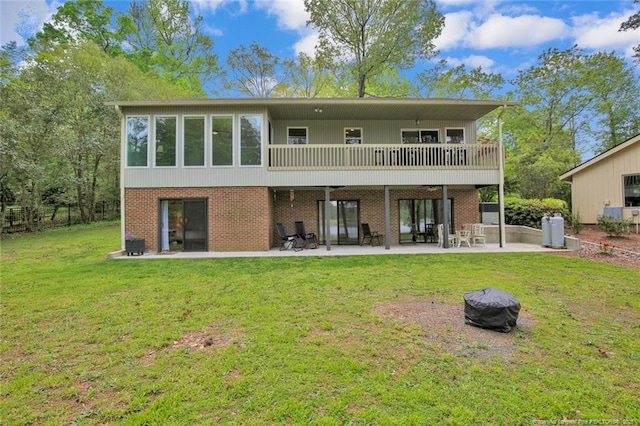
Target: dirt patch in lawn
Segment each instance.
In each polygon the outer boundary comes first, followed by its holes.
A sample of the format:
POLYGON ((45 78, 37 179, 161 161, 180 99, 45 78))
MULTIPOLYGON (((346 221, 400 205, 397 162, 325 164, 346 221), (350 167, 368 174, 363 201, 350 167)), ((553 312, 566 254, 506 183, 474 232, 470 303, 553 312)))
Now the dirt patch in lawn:
POLYGON ((171 352, 182 349, 197 350, 205 350, 214 351, 217 349, 226 348, 235 345, 241 345, 242 343, 244 334, 237 330, 222 330, 221 324, 215 322, 201 330, 188 333, 172 343, 171 345, 163 349, 150 351, 143 356, 143 362, 149 362, 158 352, 163 351, 171 352))
POLYGON ((379 305, 374 310, 372 314, 404 324, 420 326, 423 331, 426 342, 453 355, 484 358, 497 356, 509 360, 522 346, 529 346, 531 329, 537 324, 535 320, 524 308, 520 311, 516 328, 508 333, 504 333, 491 330, 482 329, 465 323, 464 312, 464 302, 456 304, 439 301, 409 298, 384 305, 379 305))

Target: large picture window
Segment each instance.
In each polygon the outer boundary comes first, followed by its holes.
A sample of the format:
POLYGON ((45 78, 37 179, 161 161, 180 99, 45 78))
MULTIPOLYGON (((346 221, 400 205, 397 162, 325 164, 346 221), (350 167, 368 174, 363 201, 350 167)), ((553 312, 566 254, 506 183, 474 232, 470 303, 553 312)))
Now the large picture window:
POLYGON ((625 206, 630 207, 635 207, 640 206, 640 174, 633 175, 623 176, 624 190, 624 202, 625 206))
POLYGON ((229 166, 233 165, 233 116, 229 115, 222 116, 213 116, 211 120, 212 145, 212 166, 229 166))
POLYGON ((160 116, 155 118, 155 166, 159 167, 176 166, 176 125, 177 121, 176 117, 164 117, 160 116))
POLYGON ((404 144, 429 143, 439 143, 439 131, 436 129, 401 129, 401 142, 404 144))
POLYGON ((126 163, 128 167, 146 167, 148 159, 149 127, 149 117, 136 116, 138 117, 127 117, 127 161, 126 163))
MULTIPOLYGON (((444 212, 442 199, 401 199, 399 202, 399 225, 400 243, 423 242, 437 242, 437 236, 436 229, 437 225, 443 223, 444 212)), ((453 232, 453 202, 451 198, 448 201, 448 221, 450 228, 450 232, 453 232)))
POLYGON ((262 146, 262 115, 242 115, 240 118, 240 164, 244 166, 258 166, 262 164, 261 158, 262 146))
POLYGON ((204 155, 205 139, 205 118, 201 116, 188 116, 184 118, 184 129, 183 133, 184 149, 184 166, 204 166, 205 154, 204 155))

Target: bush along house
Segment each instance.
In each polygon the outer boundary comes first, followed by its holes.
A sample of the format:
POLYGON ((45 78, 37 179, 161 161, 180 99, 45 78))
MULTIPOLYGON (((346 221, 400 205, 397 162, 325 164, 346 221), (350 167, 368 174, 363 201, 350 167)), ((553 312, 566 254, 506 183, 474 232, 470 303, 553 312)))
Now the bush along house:
MULTIPOLYGON (((503 195, 503 160, 501 135, 495 143, 478 143, 477 120, 484 115, 512 104, 494 101, 380 98, 348 99, 309 98, 277 99, 246 98, 242 99, 185 99, 111 102, 122 118, 121 154, 122 246, 129 231, 144 239, 148 251, 266 251, 281 245, 275 224, 281 223, 289 234, 295 233, 294 221, 303 221, 306 231, 316 233, 321 249, 330 250, 332 246, 361 243, 363 223, 380 233, 386 250, 397 244, 421 242, 436 243, 435 228, 439 223, 452 231, 466 223, 479 222, 478 188, 495 185, 503 195)), ((500 221, 500 244, 504 242, 504 220, 500 221)), ((502 196, 499 205, 503 217, 502 196)))

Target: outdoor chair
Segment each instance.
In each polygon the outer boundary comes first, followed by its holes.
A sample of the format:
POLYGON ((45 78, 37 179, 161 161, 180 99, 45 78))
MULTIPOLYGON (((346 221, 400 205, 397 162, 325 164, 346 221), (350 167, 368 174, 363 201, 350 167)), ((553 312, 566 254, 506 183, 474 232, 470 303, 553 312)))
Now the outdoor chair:
POLYGON ((317 237, 315 233, 306 233, 303 221, 296 221, 295 223, 296 233, 297 237, 304 239, 304 248, 318 248, 318 241, 317 237))
POLYGON ((469 227, 465 227, 465 229, 460 230, 456 231, 456 233, 457 247, 461 247, 461 244, 465 244, 469 247, 471 247, 471 228, 469 227))
MULTIPOLYGON (((444 228, 443 224, 438 224, 437 228, 438 238, 438 247, 444 247, 444 228)), ((453 234, 447 233, 448 237, 449 248, 455 246, 457 239, 457 238, 456 234, 453 234)))
POLYGON ((374 241, 377 241, 377 245, 381 245, 381 238, 384 236, 377 231, 371 231, 368 223, 362 223, 361 225, 363 233, 362 239, 360 245, 362 246, 368 238, 371 245, 374 246, 374 241))
POLYGON ((299 251, 303 249, 305 243, 304 240, 296 235, 291 235, 287 234, 284 227, 282 223, 276 223, 277 232, 280 238, 280 251, 285 250, 292 249, 295 251, 299 251))
POLYGON ((486 246, 486 236, 484 230, 484 225, 480 223, 477 223, 472 225, 471 239, 471 243, 474 245, 478 242, 482 242, 483 246, 486 246))

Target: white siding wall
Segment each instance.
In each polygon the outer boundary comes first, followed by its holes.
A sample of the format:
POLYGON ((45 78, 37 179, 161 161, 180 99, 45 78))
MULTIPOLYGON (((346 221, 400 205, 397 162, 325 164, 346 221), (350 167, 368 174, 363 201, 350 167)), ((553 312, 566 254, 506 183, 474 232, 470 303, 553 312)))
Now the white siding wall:
MULTIPOLYGON (((628 148, 606 158, 575 174, 572 178, 572 207, 574 214, 579 211, 584 223, 596 223, 598 215, 602 214, 605 207, 623 207, 624 196, 623 191, 623 175, 640 174, 640 143, 636 143, 628 148)), ((631 217, 631 210, 639 208, 624 208, 624 217, 631 217)))
MULTIPOLYGON (((177 115, 177 151, 182 151, 182 118, 187 115, 206 115, 206 132, 210 133, 210 115, 215 114, 263 114, 263 167, 239 167, 239 152, 237 145, 234 149, 234 167, 211 167, 210 137, 208 133, 205 142, 206 148, 205 153, 207 166, 184 169, 178 159, 178 167, 151 167, 155 141, 150 140, 149 153, 149 166, 142 168, 123 168, 123 187, 182 187, 243 186, 284 186, 294 184, 298 186, 355 185, 482 185, 497 184, 499 180, 498 170, 444 170, 318 171, 267 171, 266 148, 269 142, 269 119, 274 137, 272 143, 286 144, 286 130, 288 126, 301 126, 309 128, 309 140, 311 144, 344 143, 344 127, 359 127, 363 129, 363 144, 396 144, 401 142, 401 129, 439 129, 441 141, 445 139, 445 128, 464 128, 466 143, 476 143, 476 131, 475 122, 450 120, 437 121, 421 120, 418 126, 414 120, 367 120, 363 121, 341 120, 287 120, 275 121, 270 118, 266 108, 248 108, 189 107, 173 108, 168 106, 151 108, 129 107, 123 109, 123 143, 126 143, 126 116, 141 115, 150 115, 150 135, 154 134, 154 115, 177 115)), ((234 144, 238 144, 239 130, 236 125, 234 144)), ((123 145, 123 162, 126 149, 123 145)))

